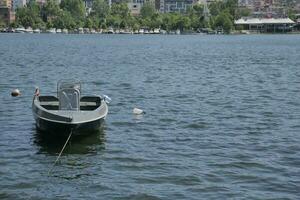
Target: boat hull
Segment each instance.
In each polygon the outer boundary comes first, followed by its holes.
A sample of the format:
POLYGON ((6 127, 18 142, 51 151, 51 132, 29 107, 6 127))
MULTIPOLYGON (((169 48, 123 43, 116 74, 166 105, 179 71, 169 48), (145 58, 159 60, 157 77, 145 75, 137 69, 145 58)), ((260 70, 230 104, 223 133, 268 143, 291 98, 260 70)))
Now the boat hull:
POLYGON ((50 96, 39 96, 39 90, 37 90, 32 102, 32 110, 34 118, 36 122, 36 126, 38 131, 45 132, 49 135, 68 136, 72 130, 73 135, 87 135, 99 131, 106 116, 108 112, 108 107, 105 99, 100 96, 84 96, 80 97, 80 87, 75 86, 66 84, 65 87, 58 85, 58 97, 50 96))
POLYGON ((82 123, 77 124, 67 123, 61 123, 49 121, 48 120, 37 117, 36 118, 36 126, 39 131, 45 132, 52 135, 65 136, 69 135, 71 131, 73 131, 73 135, 89 135, 89 134, 97 132, 101 127, 104 121, 104 117, 93 121, 82 123))

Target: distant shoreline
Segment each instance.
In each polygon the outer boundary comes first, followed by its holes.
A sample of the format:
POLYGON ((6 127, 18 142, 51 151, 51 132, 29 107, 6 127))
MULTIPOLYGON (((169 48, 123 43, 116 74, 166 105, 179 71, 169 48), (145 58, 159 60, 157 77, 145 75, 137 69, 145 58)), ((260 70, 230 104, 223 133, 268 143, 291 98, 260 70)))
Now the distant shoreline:
POLYGON ((90 34, 96 35, 94 34, 101 35, 116 35, 114 34, 121 35, 276 35, 278 34, 283 35, 287 34, 292 35, 296 35, 300 34, 300 31, 282 32, 270 32, 268 33, 264 32, 264 33, 252 31, 244 30, 234 30, 227 34, 228 33, 219 32, 215 31, 211 32, 200 32, 186 31, 182 32, 179 30, 168 31, 157 29, 153 31, 146 30, 142 29, 134 31, 124 30, 123 29, 119 30, 119 29, 115 30, 111 29, 99 30, 84 28, 69 31, 66 29, 54 29, 56 28, 46 30, 34 29, 28 29, 20 28, 14 29, 8 28, 4 28, 1 30, 0 28, 0 33, 24 34, 50 34, 66 35, 70 34, 83 35, 92 35, 90 34))
POLYGON ((4 32, 0 32, 0 34, 4 34, 23 35, 63 35, 203 35, 201 36, 208 35, 233 35, 231 36, 238 35, 299 35, 300 33, 300 32, 296 32, 280 33, 249 33, 251 34, 239 33, 221 34, 216 34, 198 33, 187 33, 175 34, 171 33, 161 34, 143 34, 137 33, 139 34, 131 33, 125 33, 127 34, 121 33, 112 33, 114 34, 106 33, 45 33, 47 32, 39 33, 22 33, 4 32))

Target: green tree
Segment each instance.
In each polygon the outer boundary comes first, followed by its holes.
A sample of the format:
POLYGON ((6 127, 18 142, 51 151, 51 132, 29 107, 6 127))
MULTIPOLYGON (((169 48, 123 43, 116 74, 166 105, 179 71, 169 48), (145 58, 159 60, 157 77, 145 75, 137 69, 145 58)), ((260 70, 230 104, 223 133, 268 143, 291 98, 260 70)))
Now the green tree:
MULTIPOLYGON (((216 1, 209 5, 211 15, 209 21, 205 20, 204 15, 204 6, 200 4, 197 4, 192 7, 189 7, 187 13, 164 13, 166 14, 157 13, 153 3, 147 1, 141 9, 141 15, 136 17, 131 16, 129 9, 126 3, 113 3, 110 9, 106 0, 94 0, 91 12, 89 16, 86 16, 86 11, 82 0, 62 0, 60 5, 57 4, 56 0, 48 0, 45 6, 41 8, 34 0, 30 0, 28 4, 23 8, 18 8, 16 15, 16 24, 19 24, 25 27, 31 26, 32 28, 39 27, 44 27, 46 22, 48 28, 52 27, 73 29, 81 27, 96 28, 104 28, 108 27, 119 28, 132 28, 133 30, 137 30, 142 27, 146 27, 150 29, 161 28, 170 31, 178 29, 182 31, 197 30, 204 27, 221 28, 227 33, 229 33, 233 27, 233 21, 235 17, 245 16, 249 14, 249 10, 237 9, 237 0, 216 1)), ((290 16, 295 17, 294 13, 290 12, 290 16)))
POLYGON ((156 13, 152 15, 151 20, 151 27, 149 28, 153 29, 156 28, 160 28, 163 22, 162 16, 158 13, 156 13))
POLYGON ((66 28, 72 30, 75 28, 76 28, 76 23, 70 12, 61 10, 56 18, 55 17, 53 21, 54 22, 50 21, 51 23, 48 24, 48 28, 49 28, 53 27, 62 29, 66 28))
POLYGON ((135 31, 140 29, 140 25, 137 19, 138 18, 132 17, 129 25, 132 29, 133 30, 135 31))
POLYGON ((126 3, 113 3, 111 9, 110 15, 107 17, 106 21, 107 26, 117 28, 127 28, 129 24, 128 22, 131 20, 131 16, 129 10, 129 9, 126 3))
POLYGON ((106 21, 107 26, 109 27, 120 28, 121 20, 120 16, 116 15, 112 15, 108 16, 108 17, 106 21))
POLYGON ((297 18, 296 15, 297 14, 295 10, 291 9, 288 9, 288 13, 287 11, 288 15, 288 16, 291 20, 296 21, 297 18))
POLYGON ((95 21, 91 18, 90 17, 86 18, 84 27, 87 28, 91 29, 91 28, 95 27, 94 22, 95 21))
POLYGON ((215 1, 217 2, 213 2, 209 4, 209 7, 210 13, 212 16, 216 16, 222 11, 223 7, 223 3, 220 1, 215 1))
POLYGON ((54 27, 53 22, 52 21, 48 21, 46 24, 46 28, 49 29, 54 27))
POLYGON ((37 28, 43 26, 44 24, 40 16, 41 11, 40 8, 35 1, 30 1, 27 5, 27 6, 22 8, 18 8, 16 11, 16 22, 24 27, 28 27, 37 28))
POLYGON ((6 24, 4 20, 0 17, 0 28, 2 28, 6 26, 6 24))
POLYGON ((193 30, 196 30, 200 28, 205 27, 204 13, 204 9, 203 5, 199 4, 197 4, 188 10, 187 15, 189 16, 191 25, 190 25, 193 30))
POLYGON ((86 13, 84 4, 82 0, 62 0, 60 6, 63 10, 70 12, 70 13, 76 20, 80 20, 80 23, 82 23, 82 22, 85 17, 85 13, 86 13))
POLYGON ((193 6, 192 9, 189 9, 193 11, 194 14, 195 12, 195 15, 199 16, 197 17, 202 17, 204 14, 203 10, 204 12, 204 6, 201 4, 197 4, 193 6))
MULTIPOLYGON (((10 25, 10 27, 15 28, 19 27, 18 26, 18 23, 17 25, 16 21, 12 22, 10 25)), ((1 18, 0 20, 0 24, 1 24, 1 18)), ((0 25, 0 26, 1 26, 2 25, 0 25)))
POLYGON ((102 0, 96 0, 94 1, 93 2, 93 3, 91 15, 94 16, 98 17, 99 18, 106 18, 109 13, 109 6, 107 2, 108 1, 102 0))
POLYGON ((175 13, 167 13, 163 15, 162 22, 163 22, 161 27, 165 30, 169 31, 177 29, 177 24, 176 26, 177 20, 177 15, 179 14, 175 13))
POLYGON ((232 20, 232 16, 227 12, 223 12, 219 14, 216 18, 214 24, 214 28, 221 28, 223 29, 225 33, 230 33, 230 32, 232 29, 233 25, 232 20))
POLYGON ((191 21, 189 17, 180 15, 177 20, 176 25, 177 25, 177 29, 179 29, 181 31, 189 30, 191 26, 191 21))
POLYGON ((239 8, 236 12, 236 19, 238 19, 242 17, 246 17, 251 15, 251 10, 248 8, 239 8))
POLYGON ((92 22, 92 27, 90 28, 97 29, 100 27, 102 21, 104 21, 101 17, 101 19, 97 17, 93 16, 90 15, 87 19, 90 19, 92 22))
POLYGON ((128 27, 128 25, 127 20, 123 19, 121 19, 121 23, 120 23, 119 27, 123 29, 128 27))
POLYGON ((59 15, 61 9, 60 8, 58 4, 55 0, 48 0, 44 7, 43 6, 42 11, 45 17, 45 22, 49 18, 55 17, 59 15))
POLYGON ((126 3, 113 3, 111 9, 111 15, 116 16, 118 16, 122 18, 123 19, 125 19, 130 16, 129 8, 128 7, 126 3))
POLYGON ((153 3, 147 1, 142 7, 140 13, 141 17, 145 18, 149 18, 153 16, 156 12, 155 8, 153 3))
POLYGON ((238 0, 226 0, 224 5, 223 6, 223 10, 228 10, 229 13, 232 17, 232 21, 235 17, 236 19, 236 11, 238 7, 238 0))

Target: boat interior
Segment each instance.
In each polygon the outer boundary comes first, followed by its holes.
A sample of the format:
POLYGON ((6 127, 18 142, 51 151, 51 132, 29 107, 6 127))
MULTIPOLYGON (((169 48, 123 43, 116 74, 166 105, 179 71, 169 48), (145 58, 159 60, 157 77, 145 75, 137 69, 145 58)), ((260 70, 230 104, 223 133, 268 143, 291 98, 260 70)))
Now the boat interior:
POLYGON ((74 103, 74 105, 72 105, 72 101, 68 103, 65 103, 65 101, 61 100, 54 96, 39 96, 38 98, 40 105, 44 108, 48 110, 72 110, 91 111, 97 109, 101 104, 101 98, 98 96, 84 96, 80 98, 80 101, 74 103))

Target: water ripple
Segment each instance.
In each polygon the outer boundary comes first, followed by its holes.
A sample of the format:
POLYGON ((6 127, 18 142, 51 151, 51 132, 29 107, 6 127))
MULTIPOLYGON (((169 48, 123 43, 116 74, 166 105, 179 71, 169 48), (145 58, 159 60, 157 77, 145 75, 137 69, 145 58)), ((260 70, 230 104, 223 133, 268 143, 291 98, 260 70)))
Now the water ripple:
POLYGON ((0 199, 207 199, 298 199, 300 179, 299 170, 300 92, 299 82, 300 72, 299 64, 300 40, 298 36, 290 35, 213 36, 95 35, 0 34, 0 123, 1 129, 0 152, 0 199), (42 94, 56 95, 56 82, 65 77, 83 80, 83 94, 106 94, 112 98, 105 125, 99 133, 83 138, 72 138, 51 176, 46 175, 55 160, 65 140, 48 138, 36 131, 31 111, 31 104, 35 86, 39 86, 42 94), (146 110, 146 115, 136 116, 131 113, 134 106, 146 110), (15 88, 19 88, 23 94, 17 98, 10 97, 10 91, 15 88))

